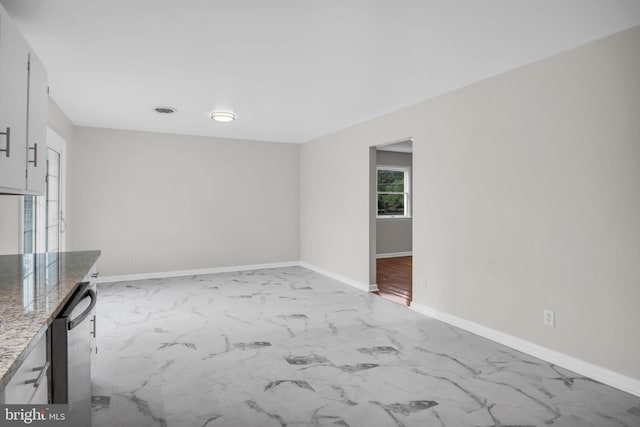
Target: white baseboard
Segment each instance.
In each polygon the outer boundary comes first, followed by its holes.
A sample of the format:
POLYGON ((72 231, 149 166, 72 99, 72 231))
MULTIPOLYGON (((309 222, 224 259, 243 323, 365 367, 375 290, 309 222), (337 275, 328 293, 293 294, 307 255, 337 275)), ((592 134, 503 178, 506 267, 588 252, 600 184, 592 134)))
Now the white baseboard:
POLYGON ((386 253, 382 254, 376 254, 376 258, 378 259, 385 258, 390 258, 401 257, 412 256, 412 252, 410 251, 408 252, 386 253))
MULTIPOLYGON (((562 353, 531 343, 527 341, 458 317, 418 303, 411 302, 410 309, 416 312, 460 328, 493 341, 575 372, 631 394, 640 397, 640 380, 635 379, 562 353)), ((377 284, 366 284, 332 272, 305 262, 294 261, 286 262, 200 269, 108 276, 97 278, 97 283, 106 283, 128 281, 156 278, 163 278, 265 269, 299 266, 303 267, 353 287, 364 292, 370 292, 378 290, 377 284)))
POLYGON ((160 278, 181 277, 185 276, 222 273, 241 271, 278 268, 297 266, 303 267, 366 292, 372 292, 378 290, 377 284, 365 284, 334 273, 316 266, 304 262, 296 261, 286 262, 235 266, 173 271, 144 273, 122 275, 102 276, 97 279, 97 283, 109 283, 160 278))
POLYGON ((640 381, 638 380, 559 352, 531 343, 527 341, 501 332, 435 309, 428 306, 411 302, 410 309, 419 313, 444 322, 514 349, 585 376, 626 392, 640 397, 640 381))
POLYGON ((184 276, 210 274, 222 273, 253 270, 278 268, 295 266, 299 266, 301 262, 295 261, 290 262, 286 262, 262 264, 221 267, 187 270, 159 272, 108 276, 99 277, 96 283, 107 283, 129 281, 159 278, 179 277, 184 276))
POLYGON ((370 292, 371 287, 373 286, 376 288, 373 290, 377 290, 377 285, 371 285, 356 281, 352 279, 334 273, 328 270, 309 264, 305 262, 300 262, 298 265, 313 271, 348 285, 365 292, 370 292))

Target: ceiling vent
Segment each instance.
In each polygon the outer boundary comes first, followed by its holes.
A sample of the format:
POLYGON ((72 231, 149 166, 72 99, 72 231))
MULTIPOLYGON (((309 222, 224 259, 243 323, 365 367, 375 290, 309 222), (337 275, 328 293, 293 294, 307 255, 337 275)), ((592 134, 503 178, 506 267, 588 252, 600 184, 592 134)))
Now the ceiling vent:
POLYGON ((172 114, 176 112, 177 111, 175 108, 163 106, 158 106, 160 107, 155 107, 153 110, 158 113, 161 114, 172 114))

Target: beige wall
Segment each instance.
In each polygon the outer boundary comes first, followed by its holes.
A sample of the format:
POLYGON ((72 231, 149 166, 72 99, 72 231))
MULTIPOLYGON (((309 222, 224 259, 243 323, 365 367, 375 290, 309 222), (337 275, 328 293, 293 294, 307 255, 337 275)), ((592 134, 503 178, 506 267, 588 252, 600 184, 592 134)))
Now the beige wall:
POLYGON ((402 253, 406 254, 412 252, 412 219, 377 219, 376 242, 376 255, 386 255, 402 253))
POLYGON ((103 275, 119 275, 294 261, 299 260, 299 146, 295 145, 78 127, 71 157, 70 219, 72 225, 71 250, 102 249, 100 268, 103 275))
POLYGON ((640 380, 640 309, 640 166, 640 26, 303 145, 301 153, 301 260, 363 283, 368 282, 369 230, 367 226, 368 164, 370 146, 414 136, 414 152, 414 301, 640 380), (556 310, 556 329, 542 325, 542 311, 546 308, 556 310))
MULTIPOLYGON (((371 140, 353 129, 349 129, 339 134, 302 145, 300 160, 300 222, 301 243, 300 250, 301 260, 358 281, 367 289, 369 284, 369 260, 370 252, 369 241, 370 225, 368 220, 370 212, 369 193, 370 154, 368 144, 371 140), (358 138, 351 140, 351 136, 358 138)), ((372 283, 376 283, 373 276, 372 283)))
MULTIPOLYGON (((376 219, 376 254, 380 255, 411 252, 412 250, 412 220, 409 218, 396 218, 392 219, 376 219)), ((412 166, 412 153, 407 153, 393 152, 378 150, 376 156, 378 165, 393 166, 412 166)), ((410 176, 410 185, 413 180, 410 176)))
MULTIPOLYGON (((13 254, 21 252, 21 232, 22 228, 21 221, 21 196, 7 195, 0 195, 0 254, 13 254)), ((48 126, 64 138, 67 144, 67 150, 71 150, 74 136, 74 126, 62 111, 51 98, 49 98, 48 111, 48 126)))

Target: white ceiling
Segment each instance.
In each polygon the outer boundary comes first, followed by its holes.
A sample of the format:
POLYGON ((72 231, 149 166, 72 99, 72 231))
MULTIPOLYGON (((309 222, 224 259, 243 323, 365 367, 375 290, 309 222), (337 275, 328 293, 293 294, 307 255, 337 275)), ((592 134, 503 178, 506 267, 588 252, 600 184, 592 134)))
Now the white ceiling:
POLYGON ((640 0, 347 0, 121 0, 99 1, 75 0, 1 0, 48 68, 52 97, 76 125, 288 142, 304 142, 621 30, 640 24, 640 0), (214 109, 233 110, 237 115, 237 121, 221 125, 207 116, 214 109), (158 105, 178 108, 174 116, 161 116, 151 110, 158 105))

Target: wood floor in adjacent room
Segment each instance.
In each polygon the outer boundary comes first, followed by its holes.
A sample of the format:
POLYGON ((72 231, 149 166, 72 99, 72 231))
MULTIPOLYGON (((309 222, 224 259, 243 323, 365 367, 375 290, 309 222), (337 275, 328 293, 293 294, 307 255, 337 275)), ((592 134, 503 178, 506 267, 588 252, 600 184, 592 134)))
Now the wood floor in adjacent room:
POLYGON ((382 297, 406 306, 409 306, 412 299, 412 256, 403 256, 405 257, 383 258, 377 259, 377 284, 379 289, 376 293, 382 297))

